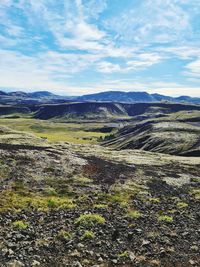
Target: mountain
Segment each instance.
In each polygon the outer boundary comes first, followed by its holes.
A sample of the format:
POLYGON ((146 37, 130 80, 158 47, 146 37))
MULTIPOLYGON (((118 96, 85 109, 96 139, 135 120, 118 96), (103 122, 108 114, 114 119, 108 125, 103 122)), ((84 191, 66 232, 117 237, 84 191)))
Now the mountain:
POLYGON ((0 92, 0 104, 25 105, 41 104, 50 103, 60 103, 68 101, 68 100, 72 98, 69 97, 57 95, 47 91, 38 91, 29 93, 21 91, 5 92, 2 89, 0 92))
POLYGON ((109 91, 92 94, 89 94, 75 97, 73 96, 65 96, 57 95, 47 91, 39 91, 28 93, 22 91, 6 92, 2 90, 0 92, 0 104, 7 104, 14 103, 13 100, 17 104, 28 104, 30 101, 30 104, 49 103, 54 103, 70 101, 83 102, 83 101, 110 102, 133 103, 144 103, 163 102, 186 103, 196 104, 200 104, 200 98, 187 96, 183 96, 175 97, 167 96, 155 93, 156 94, 150 94, 146 92, 135 92, 113 91, 109 91))
POLYGON ((135 102, 153 102, 154 100, 154 99, 151 95, 146 92, 131 92, 113 91, 110 91, 106 92, 98 93, 94 94, 84 95, 77 98, 78 101, 105 101, 124 102, 130 102, 128 103, 135 102))
POLYGON ((146 92, 133 92, 113 91, 109 91, 105 92, 85 95, 76 98, 77 101, 104 101, 123 102, 127 103, 148 102, 162 102, 167 101, 179 103, 185 102, 188 103, 200 104, 200 98, 195 98, 187 96, 173 97, 163 95, 159 94, 150 94, 146 92))
POLYGON ((29 97, 38 98, 48 97, 53 98, 60 98, 60 96, 59 96, 47 91, 35 91, 37 92, 29 93, 28 94, 29 97))
POLYGON ((0 96, 2 96, 3 94, 3 96, 7 95, 7 93, 3 91, 0 91, 0 96))

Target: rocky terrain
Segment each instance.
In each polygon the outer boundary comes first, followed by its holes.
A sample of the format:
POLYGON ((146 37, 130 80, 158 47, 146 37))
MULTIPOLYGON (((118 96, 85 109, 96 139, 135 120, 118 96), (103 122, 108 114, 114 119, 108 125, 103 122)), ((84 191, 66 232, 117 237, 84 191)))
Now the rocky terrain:
POLYGON ((11 130, 5 127, 1 127, 0 134, 0 188, 1 192, 0 205, 0 266, 66 266, 89 267, 128 266, 148 267, 152 266, 181 267, 200 266, 199 250, 200 218, 199 208, 200 192, 200 157, 181 157, 138 150, 125 150, 117 151, 97 145, 82 145, 63 142, 53 143, 30 134, 11 130))

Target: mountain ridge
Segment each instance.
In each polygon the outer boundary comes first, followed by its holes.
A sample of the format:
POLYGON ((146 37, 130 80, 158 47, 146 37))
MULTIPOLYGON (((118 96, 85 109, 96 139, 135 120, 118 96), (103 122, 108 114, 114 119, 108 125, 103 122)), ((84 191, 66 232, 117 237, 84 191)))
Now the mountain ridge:
POLYGON ((83 101, 110 102, 133 103, 145 103, 162 102, 185 103, 196 104, 200 104, 200 97, 193 97, 184 95, 176 97, 169 96, 156 93, 151 94, 147 92, 141 92, 133 91, 129 92, 119 91, 108 91, 100 92, 92 94, 87 94, 79 96, 68 96, 58 95, 48 91, 37 91, 28 93, 26 92, 20 91, 6 92, 0 89, 0 96, 1 100, 16 99, 16 100, 20 99, 21 100, 27 99, 33 100, 31 99, 44 100, 42 99, 49 100, 64 100, 83 101))
POLYGON ((127 103, 148 102, 162 102, 167 101, 180 103, 185 102, 196 104, 200 104, 200 97, 181 96, 177 97, 167 96, 155 93, 154 94, 150 94, 146 92, 133 92, 113 91, 106 91, 106 92, 91 94, 84 95, 76 98, 78 99, 76 100, 83 101, 104 101, 123 102, 127 103))

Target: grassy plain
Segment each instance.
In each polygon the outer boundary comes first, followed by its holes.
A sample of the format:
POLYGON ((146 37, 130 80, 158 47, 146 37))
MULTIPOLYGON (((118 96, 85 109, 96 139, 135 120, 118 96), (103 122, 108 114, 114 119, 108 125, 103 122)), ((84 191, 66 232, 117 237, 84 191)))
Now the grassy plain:
POLYGON ((78 144, 92 143, 96 143, 100 137, 105 137, 107 133, 103 133, 97 130, 99 127, 103 127, 105 125, 101 122, 89 123, 84 122, 78 123, 62 123, 58 122, 41 120, 31 118, 27 117, 13 118, 0 118, 0 126, 6 126, 14 130, 32 133, 39 137, 45 138, 52 142, 56 142, 61 141, 70 142, 78 144))

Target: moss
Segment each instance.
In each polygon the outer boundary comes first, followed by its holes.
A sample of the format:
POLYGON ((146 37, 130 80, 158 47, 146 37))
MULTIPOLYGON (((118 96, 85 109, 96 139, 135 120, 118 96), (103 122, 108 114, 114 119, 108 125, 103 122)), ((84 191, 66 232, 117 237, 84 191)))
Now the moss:
POLYGON ((2 192, 0 202, 0 212, 4 212, 9 210, 12 211, 17 212, 23 209, 30 209, 34 208, 38 210, 46 211, 50 208, 61 209, 70 209, 75 207, 73 200, 67 197, 52 196, 51 198, 49 197, 24 191, 23 194, 12 192, 14 191, 7 190, 2 192))
POLYGON ((160 203, 160 199, 158 198, 149 198, 149 201, 153 203, 160 203))
POLYGON ((188 206, 188 204, 184 202, 178 202, 177 205, 178 208, 187 208, 188 206))
POLYGON ((192 189, 191 192, 191 193, 195 200, 200 200, 200 188, 194 188, 196 189, 192 189))
POLYGON ((107 209, 108 207, 108 205, 106 204, 96 204, 95 203, 94 208, 101 209, 107 209))
POLYGON ((137 219, 141 217, 142 215, 139 211, 135 210, 130 210, 126 213, 126 217, 133 219, 137 219))
POLYGON ((48 196, 56 196, 57 194, 56 190, 54 189, 56 188, 50 187, 46 187, 48 188, 44 188, 44 194, 48 196))
POLYGON ((104 224, 105 222, 105 218, 98 214, 81 214, 83 215, 79 215, 81 216, 75 220, 75 224, 82 226, 88 227, 92 227, 98 224, 104 224))
POLYGON ((73 237, 73 235, 69 232, 62 229, 62 230, 59 231, 58 236, 60 238, 66 240, 71 240, 73 237))
POLYGON ((73 178, 73 182, 80 184, 78 185, 83 184, 87 184, 92 182, 92 180, 86 177, 82 176, 76 176, 73 178))
POLYGON ((161 222, 169 222, 169 223, 173 222, 173 217, 165 215, 159 215, 158 217, 158 221, 161 222))
POLYGON ((130 197, 131 195, 127 193, 121 192, 122 193, 118 192, 114 192, 113 194, 107 194, 105 199, 110 203, 117 203, 122 207, 127 207, 129 203, 130 199, 130 197))
POLYGON ((90 239, 96 238, 95 237, 95 233, 92 231, 90 231, 86 230, 81 237, 81 240, 90 239))
POLYGON ((23 221, 19 220, 19 221, 12 222, 14 223, 12 224, 14 228, 21 229, 19 230, 24 230, 28 228, 29 225, 27 225, 29 224, 23 221))
POLYGON ((125 251, 119 254, 118 255, 119 258, 128 258, 129 256, 129 252, 127 251, 125 251))

